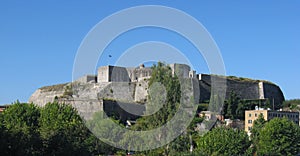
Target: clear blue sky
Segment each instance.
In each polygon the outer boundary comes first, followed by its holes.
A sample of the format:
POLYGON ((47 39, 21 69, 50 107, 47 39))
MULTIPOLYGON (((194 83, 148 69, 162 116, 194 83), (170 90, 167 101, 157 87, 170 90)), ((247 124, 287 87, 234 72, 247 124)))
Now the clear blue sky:
MULTIPOLYGON (((1 85, 0 92, 0 104, 8 104, 18 99, 25 102, 35 90, 43 86, 72 81, 72 73, 73 63, 78 47, 85 36, 93 26, 107 16, 126 8, 141 5, 163 5, 176 8, 190 14, 203 24, 215 40, 222 54, 226 69, 227 75, 269 80, 279 85, 283 91, 286 99, 300 98, 300 14, 300 2, 295 0, 283 1, 274 0, 245 2, 237 1, 207 1, 203 2, 195 1, 180 1, 172 0, 158 1, 150 0, 144 1, 140 0, 122 1, 111 0, 101 1, 46 1, 30 0, 24 1, 6 0, 0 2, 0 69, 1 73, 0 80, 1 85)), ((155 30, 146 30, 147 34, 138 36, 144 40, 152 37, 150 32, 155 30)), ((130 47, 132 43, 123 41, 119 47, 130 47)), ((207 67, 198 67, 196 71, 208 73, 207 67)), ((139 34, 138 30, 132 34, 132 38, 136 38, 135 33, 139 34)), ((164 38, 158 34, 157 38, 164 38)), ((173 43, 176 45, 180 46, 180 43, 173 43)))

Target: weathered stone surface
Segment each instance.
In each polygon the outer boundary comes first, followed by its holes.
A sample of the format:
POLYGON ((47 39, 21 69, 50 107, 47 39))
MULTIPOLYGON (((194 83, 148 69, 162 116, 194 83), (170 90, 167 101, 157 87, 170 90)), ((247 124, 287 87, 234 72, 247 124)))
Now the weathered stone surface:
POLYGON ((38 105, 39 106, 43 106, 48 103, 54 101, 55 97, 59 97, 63 95, 64 93, 64 87, 68 84, 62 84, 58 85, 50 86, 40 88, 33 93, 29 99, 29 103, 33 103, 38 105))
MULTIPOLYGON (((146 79, 144 80, 140 80, 137 82, 114 82, 92 83, 79 83, 82 84, 77 86, 72 83, 73 89, 72 97, 79 99, 92 99, 96 100, 100 98, 113 99, 125 102, 132 102, 145 103, 148 93, 148 84, 146 79)), ((247 79, 247 80, 232 79, 227 77, 226 80, 226 98, 229 98, 230 92, 234 92, 238 95, 243 99, 268 99, 276 105, 280 104, 284 101, 284 97, 282 92, 280 88, 276 85, 269 82, 264 81, 252 80, 247 79)), ((29 100, 30 104, 32 102, 40 106, 44 106, 46 103, 54 101, 55 97, 63 97, 66 92, 66 86, 71 84, 62 84, 58 85, 44 87, 39 89, 33 93, 29 100)), ((199 90, 195 91, 199 94, 196 99, 200 102, 208 101, 211 96, 211 90, 212 84, 211 80, 212 76, 202 74, 201 79, 198 83, 199 85, 199 90)), ((219 77, 213 76, 216 83, 226 77, 219 77)))
POLYGON ((112 99, 124 102, 134 102, 134 95, 136 84, 137 83, 121 82, 114 82, 110 83, 106 86, 100 89, 97 95, 99 97, 97 98, 112 99))
POLYGON ((104 66, 99 68, 98 69, 98 82, 129 82, 130 79, 127 71, 126 68, 122 67, 112 66, 104 66))
POLYGON ((264 93, 264 97, 269 99, 271 103, 271 105, 274 101, 274 105, 277 106, 282 104, 282 103, 285 99, 283 94, 279 86, 272 84, 268 83, 264 83, 263 86, 264 93))
POLYGON ((172 74, 174 75, 175 73, 178 77, 187 78, 189 77, 190 68, 189 66, 185 64, 181 64, 175 63, 176 64, 171 64, 169 65, 172 70, 172 74))
POLYGON ((86 83, 91 82, 96 83, 97 81, 97 76, 95 75, 86 75, 82 77, 75 81, 78 81, 76 82, 86 83))
POLYGON ((277 105, 281 105, 284 100, 284 96, 280 88, 276 85, 270 82, 261 80, 255 80, 244 78, 228 77, 211 75, 201 74, 200 87, 199 85, 200 91, 200 102, 206 101, 210 99, 211 93, 212 78, 217 82, 223 80, 221 79, 226 79, 226 100, 229 97, 231 92, 233 92, 237 94, 242 99, 269 99, 272 103, 274 98, 274 104, 277 105))
POLYGON ((145 103, 147 99, 148 93, 148 82, 146 78, 145 80, 141 80, 137 82, 135 92, 134 91, 135 95, 134 96, 135 102, 141 103, 145 103))
MULTIPOLYGON (((47 103, 55 100, 61 103, 68 103, 75 107, 84 118, 88 119, 92 117, 93 113, 99 111, 103 111, 104 105, 103 100, 110 100, 125 103, 136 103, 145 104, 146 102, 149 89, 148 83, 149 75, 152 73, 151 68, 147 68, 143 66, 139 68, 129 68, 110 66, 99 67, 97 76, 85 76, 72 83, 69 83, 43 87, 34 92, 28 101, 40 106, 43 106, 47 103), (98 78, 98 82, 96 81, 96 77, 98 78)), ((187 91, 183 90, 182 99, 186 101, 190 99, 194 99, 196 104, 210 100, 212 92, 216 94, 220 94, 226 90, 226 91, 224 96, 227 100, 231 92, 235 92, 242 99, 267 99, 276 106, 280 106, 284 99, 281 89, 276 85, 270 82, 245 78, 229 77, 204 74, 197 75, 195 71, 191 71, 189 65, 179 64, 171 64, 170 67, 173 73, 184 79, 181 85, 185 85, 186 82, 193 84, 193 93, 190 92, 191 88, 187 91)))

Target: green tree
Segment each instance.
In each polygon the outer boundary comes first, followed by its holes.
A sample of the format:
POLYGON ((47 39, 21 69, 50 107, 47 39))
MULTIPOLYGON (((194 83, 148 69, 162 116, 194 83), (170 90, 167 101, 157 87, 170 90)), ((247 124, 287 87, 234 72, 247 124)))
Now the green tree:
POLYGON ((287 100, 283 102, 284 109, 285 108, 289 108, 291 110, 295 110, 296 111, 300 110, 299 106, 300 108, 300 99, 293 99, 291 100, 287 100))
POLYGON ((1 141, 6 142, 0 145, 4 150, 2 154, 11 155, 40 155, 41 141, 38 132, 38 119, 40 115, 40 111, 35 105, 31 104, 22 103, 16 102, 6 109, 1 115, 1 141))
MULTIPOLYGON (((149 92, 147 103, 148 106, 152 106, 150 112, 156 109, 156 112, 148 116, 144 116, 137 120, 136 124, 131 127, 131 129, 141 131, 152 129, 156 128, 161 126, 170 120, 175 114, 178 108, 180 102, 181 94, 181 85, 177 76, 175 72, 174 76, 170 67, 160 62, 152 67, 152 74, 148 84, 149 92), (160 108, 158 111, 156 107, 160 108)), ((175 149, 179 147, 185 148, 180 144, 177 143, 181 142, 177 140, 176 142, 154 150, 147 151, 141 153, 148 155, 165 155, 170 152, 174 153, 175 149)), ((125 140, 133 137, 129 135, 124 135, 124 142, 129 142, 125 140)), ((130 144, 130 146, 134 146, 138 147, 139 143, 135 142, 130 144)), ((155 141, 148 144, 150 145, 156 142, 159 142, 161 138, 157 138, 157 140, 152 140, 155 141)), ((171 129, 168 135, 172 133, 171 129)), ((147 105, 146 107, 146 111, 147 113, 147 105)), ((144 137, 149 137, 148 135, 144 137)), ((139 140, 138 138, 135 140, 139 140)))
POLYGON ((224 99, 223 99, 218 95, 213 95, 212 93, 211 98, 211 100, 210 101, 208 110, 212 112, 218 112, 222 111, 219 109, 223 107, 222 105, 222 101, 224 101, 224 99))
POLYGON ((44 149, 43 152, 44 155, 88 155, 88 151, 86 143, 84 144, 86 140, 89 136, 89 133, 83 122, 77 112, 72 106, 64 104, 52 103, 47 103, 41 110, 41 116, 39 119, 40 127, 39 129, 41 137, 43 140, 44 149))
MULTIPOLYGON (((164 89, 165 87, 166 95, 164 102, 160 103, 157 103, 163 101, 159 99, 157 94, 150 94, 148 96, 148 101, 149 105, 157 106, 162 105, 164 106, 162 108, 155 113, 150 116, 146 116, 141 118, 137 120, 137 122, 133 127, 133 129, 138 130, 145 130, 155 128, 160 126, 164 124, 170 119, 172 118, 177 110, 180 101, 181 95, 179 78, 175 74, 173 77, 171 67, 167 66, 160 62, 158 62, 158 64, 153 66, 152 69, 152 74, 148 84, 149 88, 156 83, 159 83, 164 89)), ((154 91, 154 93, 156 93, 159 91, 154 91)))
POLYGON ((251 108, 247 107, 247 104, 245 100, 239 100, 236 112, 236 118, 238 119, 245 120, 245 110, 251 110, 251 108))
POLYGON ((300 130, 299 126, 294 123, 286 118, 275 118, 266 123, 265 125, 261 130, 260 132, 257 151, 258 155, 294 155, 298 154, 300 151, 300 130))
POLYGON ((54 103, 48 103, 45 107, 41 108, 36 107, 34 104, 29 104, 16 102, 16 103, 9 106, 4 112, 0 114, 0 145, 1 155, 75 155, 88 155, 113 154, 108 152, 116 151, 116 149, 106 145, 88 131, 76 110, 69 105, 54 103))
POLYGON ((259 139, 261 129, 263 128, 266 122, 264 118, 263 114, 260 114, 258 118, 254 121, 254 123, 253 127, 251 131, 251 135, 250 137, 252 142, 254 146, 254 150, 257 151, 259 139))
POLYGON ((230 97, 225 102, 227 105, 227 114, 225 116, 231 119, 236 119, 237 117, 237 109, 240 102, 240 99, 237 94, 232 91, 230 94, 230 97))
POLYGON ((182 134, 169 144, 167 150, 168 148, 168 154, 171 155, 183 155, 185 153, 189 153, 190 148, 192 144, 192 138, 191 138, 192 136, 188 134, 182 134), (177 154, 177 153, 181 153, 182 154, 177 154))
POLYGON ((112 152, 116 152, 116 149, 108 144, 104 143, 98 139, 99 138, 106 139, 108 143, 109 141, 112 146, 115 143, 120 143, 120 138, 124 138, 124 134, 121 132, 123 131, 117 128, 119 127, 114 125, 117 124, 122 128, 126 128, 122 125, 118 122, 120 121, 109 118, 105 118, 104 116, 104 112, 100 111, 98 112, 93 114, 93 118, 87 121, 86 123, 89 128, 94 135, 90 136, 89 139, 89 147, 93 149, 88 151, 93 151, 93 153, 101 154, 106 155, 110 155, 115 154, 112 152), (112 139, 108 140, 108 138, 112 139))
POLYGON ((0 113, 0 151, 2 151, 2 154, 5 155, 11 155, 10 151, 9 153, 10 147, 9 149, 10 145, 10 141, 12 136, 8 133, 6 128, 3 122, 3 115, 4 114, 0 113))
POLYGON ((197 149, 195 149, 201 153, 205 153, 208 155, 217 156, 222 155, 227 156, 238 155, 242 155, 246 152, 250 145, 249 137, 248 136, 245 131, 230 128, 218 127, 220 128, 216 128, 211 131, 207 133, 196 141, 197 145, 197 149))
POLYGON ((258 100, 254 100, 240 99, 239 103, 238 104, 237 111, 236 109, 237 114, 237 118, 243 120, 245 120, 245 110, 252 110, 256 107, 255 106, 259 105, 259 101, 258 100))

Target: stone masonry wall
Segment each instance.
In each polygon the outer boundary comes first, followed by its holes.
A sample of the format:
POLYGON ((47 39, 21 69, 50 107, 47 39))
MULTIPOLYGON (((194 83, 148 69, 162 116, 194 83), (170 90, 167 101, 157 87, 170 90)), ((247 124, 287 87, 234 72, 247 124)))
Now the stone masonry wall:
POLYGON ((86 75, 82 77, 81 77, 75 81, 82 83, 86 83, 91 82, 96 83, 97 81, 97 76, 93 75, 86 75))
POLYGON ((147 99, 148 93, 148 82, 146 78, 145 80, 141 80, 136 83, 135 95, 134 96, 135 102, 141 103, 145 103, 147 99))
POLYGON ((152 69, 148 67, 142 67, 144 68, 139 67, 141 68, 126 68, 129 77, 131 82, 135 82, 139 80, 138 79, 144 78, 146 77, 150 77, 152 73, 152 69))
POLYGON ((273 105, 273 99, 274 101, 275 109, 279 109, 280 105, 281 107, 282 101, 286 100, 285 99, 283 94, 281 90, 277 85, 268 83, 264 83, 263 86, 264 93, 264 97, 267 99, 269 99, 271 105, 272 103, 273 105))
MULTIPOLYGON (((227 87, 226 94, 226 98, 227 100, 232 90, 234 92, 238 95, 243 99, 255 99, 268 98, 271 103, 273 98, 274 98, 274 102, 276 106, 284 101, 284 97, 282 92, 279 87, 273 84, 267 82, 263 82, 263 92, 260 88, 259 86, 260 81, 251 80, 249 79, 245 80, 233 79, 227 77, 227 82, 226 80, 227 87)), ((201 74, 201 79, 199 84, 200 92, 200 102, 207 101, 210 99, 211 89, 211 77, 214 77, 217 82, 219 78, 220 79, 224 79, 226 77, 215 76, 203 74, 201 74)))
POLYGON ((101 66, 103 67, 99 67, 98 70, 98 77, 97 75, 98 79, 97 81, 98 83, 105 82, 109 82, 109 66, 101 66))
POLYGON ((49 91, 44 91, 40 89, 39 89, 35 91, 31 96, 28 101, 29 103, 33 103, 37 105, 42 107, 47 104, 47 103, 52 102, 54 101, 55 97, 59 97, 63 95, 64 91, 65 90, 49 91))
MULTIPOLYGON (((129 103, 146 103, 148 92, 148 83, 147 79, 151 73, 151 68, 139 67, 141 68, 127 68, 111 66, 106 66, 98 68, 98 83, 85 83, 92 81, 97 77, 93 76, 89 77, 84 77, 76 82, 43 87, 35 91, 30 98, 29 101, 39 106, 43 106, 47 103, 58 99, 59 103, 71 103, 81 114, 87 118, 91 117, 93 113, 100 110, 104 110, 103 100, 117 100, 118 102, 129 103), (66 86, 70 86, 72 83, 72 92, 66 94, 66 86)), ((212 84, 212 78, 215 82, 219 83, 225 80, 227 85, 226 96, 227 100, 231 91, 232 91, 239 95, 241 99, 269 99, 272 105, 274 99, 275 106, 280 106, 284 99, 283 93, 277 85, 264 81, 253 80, 245 78, 228 77, 203 74, 197 76, 193 76, 192 81, 194 85, 194 93, 187 93, 185 96, 186 99, 193 96, 198 103, 210 100, 212 84)), ((171 64, 170 66, 173 72, 180 76, 178 77, 188 78, 190 74, 195 75, 195 72, 191 73, 189 66, 181 64, 171 64)), ((216 86, 218 92, 224 88, 216 86)), ((110 107, 119 109, 114 106, 110 107)), ((110 108, 107 104, 106 108, 110 108)))
POLYGON ((172 70, 172 74, 174 75, 176 73, 178 77, 187 78, 189 77, 190 67, 188 65, 184 64, 180 64, 174 63, 176 64, 171 64, 169 65, 172 70))
POLYGON ((98 98, 110 99, 114 99, 119 101, 128 102, 134 102, 134 98, 135 92, 136 83, 122 82, 112 82, 104 88, 101 89, 98 94, 98 98))
POLYGON ((112 66, 103 66, 98 68, 98 82, 129 82, 129 76, 127 71, 126 68, 122 67, 112 66))
POLYGON ((127 71, 126 68, 122 67, 113 66, 109 66, 109 82, 129 82, 129 76, 127 71))

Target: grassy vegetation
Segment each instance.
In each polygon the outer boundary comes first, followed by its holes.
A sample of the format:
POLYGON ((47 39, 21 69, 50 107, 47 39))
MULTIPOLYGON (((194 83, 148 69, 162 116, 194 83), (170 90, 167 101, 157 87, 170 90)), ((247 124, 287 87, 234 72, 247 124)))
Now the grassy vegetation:
POLYGON ((264 82, 265 83, 273 84, 272 82, 265 80, 258 80, 247 78, 242 77, 230 76, 216 75, 212 74, 211 76, 215 76, 221 78, 226 78, 228 80, 236 81, 252 83, 264 82))
POLYGON ((290 99, 292 100, 287 100, 283 102, 283 107, 286 108, 291 109, 289 110, 293 110, 297 111, 295 110, 300 110, 300 99, 290 99))
POLYGON ((53 85, 51 86, 47 86, 40 88, 42 91, 46 92, 55 91, 59 91, 64 90, 64 88, 67 84, 68 86, 68 83, 64 83, 64 84, 53 85))

